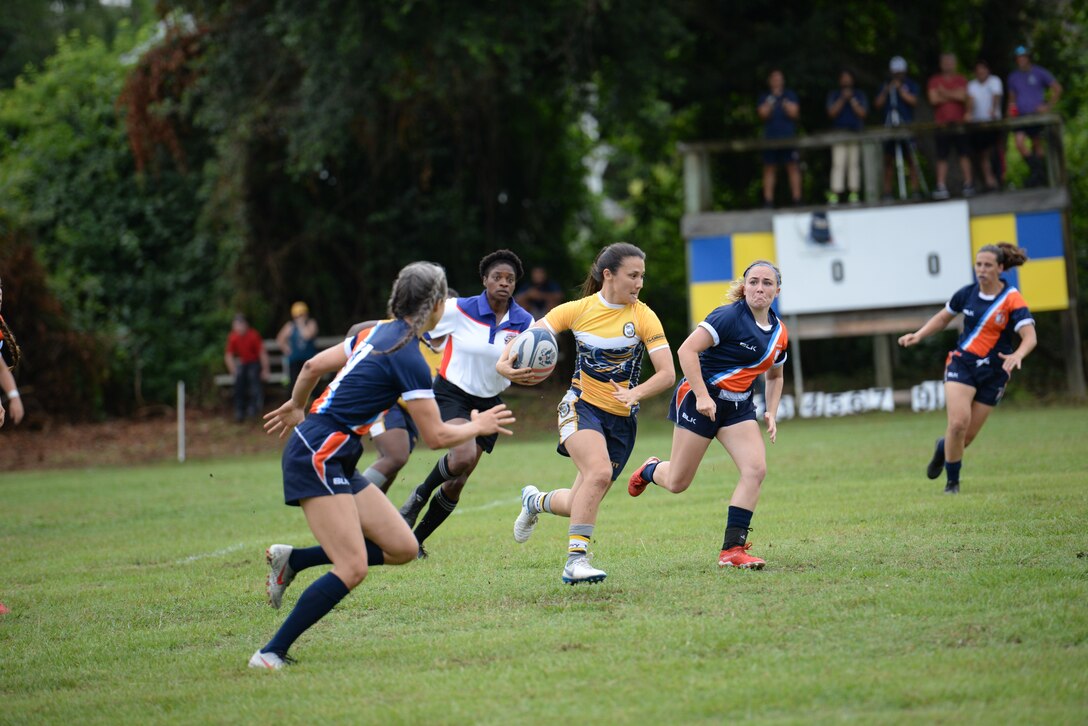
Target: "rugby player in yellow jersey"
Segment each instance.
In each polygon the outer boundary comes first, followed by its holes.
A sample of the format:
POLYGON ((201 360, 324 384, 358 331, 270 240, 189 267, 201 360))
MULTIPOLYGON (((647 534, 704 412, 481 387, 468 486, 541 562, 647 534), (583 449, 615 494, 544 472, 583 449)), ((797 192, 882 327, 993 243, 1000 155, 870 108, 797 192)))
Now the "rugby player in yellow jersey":
MULTIPOLYGON (((545 327, 554 334, 571 329, 577 344, 577 359, 570 389, 558 406, 559 453, 572 458, 579 472, 572 487, 543 492, 531 485, 522 489, 522 508, 514 526, 514 539, 519 542, 527 541, 541 512, 570 518, 567 561, 561 579, 569 585, 604 581, 607 573, 590 565, 587 551, 601 501, 626 464, 634 444, 640 400, 668 391, 676 381, 673 360, 658 316, 638 298, 645 276, 645 255, 637 246, 618 242, 600 251, 583 286, 583 298, 559 305, 533 325, 545 327), (648 353, 656 373, 639 384, 643 353, 648 353)), ((495 368, 505 377, 513 373, 509 344, 495 368)))

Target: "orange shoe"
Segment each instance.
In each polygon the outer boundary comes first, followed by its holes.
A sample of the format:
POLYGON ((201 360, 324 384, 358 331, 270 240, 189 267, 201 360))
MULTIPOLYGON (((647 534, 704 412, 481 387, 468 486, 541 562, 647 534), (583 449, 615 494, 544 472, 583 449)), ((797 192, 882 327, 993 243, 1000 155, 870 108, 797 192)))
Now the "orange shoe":
POLYGON ((651 482, 643 478, 642 474, 646 467, 652 464, 660 463, 660 459, 656 457, 651 456, 644 462, 634 474, 630 477, 628 485, 628 492, 630 496, 636 497, 642 494, 646 488, 651 482))
POLYGON ((742 546, 739 545, 726 550, 721 551, 718 563, 720 567, 735 567, 749 569, 762 569, 765 565, 765 561, 759 558, 747 554, 747 550, 751 548, 750 542, 742 546))

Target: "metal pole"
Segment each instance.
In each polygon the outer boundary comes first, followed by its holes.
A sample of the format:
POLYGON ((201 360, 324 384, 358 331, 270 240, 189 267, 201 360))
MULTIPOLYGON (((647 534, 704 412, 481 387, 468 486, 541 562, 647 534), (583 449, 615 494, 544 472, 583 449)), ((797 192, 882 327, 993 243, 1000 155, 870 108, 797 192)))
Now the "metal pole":
POLYGON ((800 409, 804 390, 801 355, 800 334, 800 328, 797 315, 792 315, 790 318, 789 328, 795 332, 790 337, 790 354, 792 361, 794 384, 794 393, 797 409, 797 415, 800 416, 800 409))
POLYGON ((186 443, 185 430, 185 382, 180 379, 177 383, 177 454, 179 463, 184 463, 186 459, 186 452, 185 447, 186 443))

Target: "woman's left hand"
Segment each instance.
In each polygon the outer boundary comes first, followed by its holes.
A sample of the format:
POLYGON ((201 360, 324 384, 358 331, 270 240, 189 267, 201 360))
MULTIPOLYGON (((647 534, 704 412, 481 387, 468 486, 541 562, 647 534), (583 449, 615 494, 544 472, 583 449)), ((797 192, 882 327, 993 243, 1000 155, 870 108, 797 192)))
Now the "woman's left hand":
POLYGON ((639 397, 635 392, 634 388, 629 389, 622 386, 613 380, 609 380, 613 387, 612 395, 620 402, 629 407, 633 407, 639 403, 639 397))
POLYGON ((776 419, 768 412, 764 412, 764 418, 767 428, 768 435, 771 443, 774 444, 776 440, 776 419))
POLYGON ((1004 361, 1002 367, 1005 372, 1009 374, 1015 369, 1019 370, 1021 367, 1023 356, 1015 352, 1007 355, 1002 353, 998 353, 999 357, 1004 361))
POLYGON ((265 421, 264 428, 267 433, 272 434, 278 433, 280 438, 282 438, 305 419, 305 411, 292 400, 287 401, 278 408, 264 416, 265 421))

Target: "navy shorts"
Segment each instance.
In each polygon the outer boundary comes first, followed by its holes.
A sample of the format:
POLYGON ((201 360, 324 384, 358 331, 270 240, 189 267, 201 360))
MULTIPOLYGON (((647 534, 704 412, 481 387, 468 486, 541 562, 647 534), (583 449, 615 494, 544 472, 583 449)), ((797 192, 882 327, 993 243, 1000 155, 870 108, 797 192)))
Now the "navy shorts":
POLYGON ((983 358, 967 357, 958 351, 953 351, 948 354, 944 378, 945 382, 955 382, 974 387, 977 390, 973 400, 985 405, 996 406, 1002 398, 1010 376, 1003 369, 999 358, 983 358))
POLYGON ((291 434, 282 454, 283 487, 285 504, 298 507, 301 499, 338 494, 354 494, 363 490, 370 483, 355 469, 363 451, 360 437, 356 434, 348 432, 321 414, 310 414, 291 434))
MULTIPOLYGON (((439 408, 442 420, 447 421, 458 418, 471 420, 471 410, 482 412, 502 403, 502 399, 498 396, 487 398, 472 396, 440 376, 434 379, 433 387, 436 402, 439 408)), ((490 454, 493 450, 498 438, 498 433, 487 436, 480 436, 476 438, 476 443, 486 452, 490 454)))
POLYGON ((799 162, 799 153, 797 149, 770 149, 762 152, 762 157, 764 165, 784 165, 799 162))
POLYGON ((715 397, 717 408, 716 414, 713 420, 696 411, 696 398, 686 378, 681 380, 670 402, 668 417, 677 427, 687 430, 707 439, 715 438, 718 430, 745 421, 756 421, 756 412, 750 391, 744 400, 725 400, 717 396, 714 388, 709 389, 710 394, 715 397))
POLYGON ((397 403, 385 413, 383 417, 373 424, 368 432, 372 440, 392 429, 402 429, 407 432, 409 439, 409 452, 413 451, 418 439, 418 431, 409 413, 397 403))
POLYGON ((580 399, 576 391, 570 390, 564 397, 557 408, 558 416, 559 440, 557 451, 564 456, 569 456, 564 443, 569 436, 580 430, 592 430, 601 433, 605 438, 608 455, 612 466, 612 482, 619 477, 633 450, 637 429, 637 415, 621 416, 607 412, 580 399))

